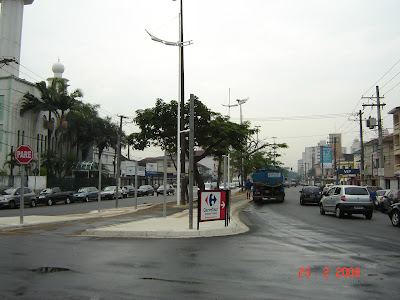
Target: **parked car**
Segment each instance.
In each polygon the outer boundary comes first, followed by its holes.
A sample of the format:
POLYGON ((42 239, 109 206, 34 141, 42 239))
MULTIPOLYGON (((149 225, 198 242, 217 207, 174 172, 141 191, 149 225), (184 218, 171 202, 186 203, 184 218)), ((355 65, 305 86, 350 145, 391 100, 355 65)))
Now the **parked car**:
POLYGON ((64 202, 67 204, 71 203, 72 196, 74 192, 72 191, 63 192, 59 187, 54 187, 52 188, 46 188, 40 191, 39 195, 37 197, 37 204, 43 203, 50 206, 58 202, 64 202))
MULTIPOLYGON (((1 191, 0 200, 0 206, 7 206, 13 209, 18 207, 20 206, 21 188, 18 188, 15 187, 11 188, 5 189, 1 191)), ((30 187, 25 187, 24 190, 24 203, 25 205, 29 205, 34 208, 37 204, 36 199, 37 196, 30 187)))
POLYGON ((327 192, 335 185, 331 184, 326 184, 323 188, 323 192, 327 192))
POLYGON ((374 204, 376 209, 382 208, 383 202, 384 202, 388 195, 391 191, 391 189, 383 189, 376 191, 376 198, 377 198, 374 204))
MULTIPOLYGON (((166 194, 168 195, 172 195, 170 194, 174 195, 175 191, 174 187, 172 185, 168 184, 167 186, 166 184, 166 194)), ((162 196, 164 192, 164 185, 161 185, 157 190, 157 196, 161 194, 162 196)))
POLYGON ((108 200, 116 199, 117 195, 119 197, 117 198, 122 198, 122 190, 120 189, 118 189, 118 193, 116 186, 105 186, 100 193, 101 197, 101 199, 110 199, 108 200))
POLYGON ((131 196, 135 196, 135 187, 134 187, 130 185, 128 186, 123 186, 122 188, 123 192, 123 196, 127 195, 126 196, 126 197, 131 196))
POLYGON ((382 210, 383 211, 385 212, 389 210, 392 204, 398 203, 400 199, 400 190, 396 189, 393 189, 386 195, 383 202, 381 206, 382 210))
POLYGON ((400 226, 400 203, 396 203, 391 205, 388 211, 388 215, 391 221, 393 226, 398 227, 400 226))
POLYGON ((204 182, 205 188, 205 190, 215 190, 219 189, 217 187, 217 182, 206 182, 205 184, 204 182))
POLYGON ((137 192, 138 196, 143 196, 154 195, 155 192, 154 189, 151 185, 143 185, 139 187, 137 192))
POLYGON ((321 199, 322 195, 322 193, 319 187, 317 186, 306 186, 305 188, 304 186, 300 192, 300 204, 303 205, 307 203, 319 203, 321 199))
POLYGON ((96 200, 98 197, 99 191, 97 188, 93 187, 82 187, 75 193, 73 195, 72 201, 83 201, 87 202, 90 200, 96 200))
POLYGON ((344 216, 344 212, 349 215, 356 214, 364 214, 367 219, 371 219, 373 215, 373 204, 368 191, 366 187, 346 185, 339 185, 332 188, 327 192, 323 193, 323 196, 320 202, 320 212, 323 216, 327 212, 335 213, 336 217, 340 218, 344 216))
MULTIPOLYGON (((373 186, 375 191, 382 190, 383 188, 379 186, 373 186)), ((366 186, 367 189, 370 194, 372 190, 372 186, 366 186)))

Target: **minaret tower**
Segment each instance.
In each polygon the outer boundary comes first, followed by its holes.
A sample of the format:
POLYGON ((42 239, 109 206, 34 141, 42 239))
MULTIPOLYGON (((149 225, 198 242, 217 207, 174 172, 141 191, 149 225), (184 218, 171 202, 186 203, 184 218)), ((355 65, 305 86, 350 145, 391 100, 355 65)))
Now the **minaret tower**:
MULTIPOLYGON (((34 0, 0 0, 1 7, 0 26, 0 60, 6 58, 10 59, 14 58, 19 64, 20 60, 21 42, 22 33, 23 13, 24 5, 28 5, 32 4, 34 0)), ((9 62, 9 66, 6 65, 0 68, 0 77, 13 75, 19 78, 19 65, 14 62, 9 62)))

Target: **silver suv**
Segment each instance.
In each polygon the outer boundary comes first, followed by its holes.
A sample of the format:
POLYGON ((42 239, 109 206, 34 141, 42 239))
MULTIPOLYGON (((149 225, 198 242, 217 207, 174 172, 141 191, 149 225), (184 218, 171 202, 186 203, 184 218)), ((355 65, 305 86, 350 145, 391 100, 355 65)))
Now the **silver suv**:
POLYGON ((347 185, 340 185, 331 187, 327 192, 324 192, 323 196, 320 202, 320 212, 323 216, 327 212, 333 212, 339 218, 343 217, 345 212, 349 215, 356 214, 364 214, 367 219, 371 219, 373 215, 373 204, 368 191, 366 187, 347 185))

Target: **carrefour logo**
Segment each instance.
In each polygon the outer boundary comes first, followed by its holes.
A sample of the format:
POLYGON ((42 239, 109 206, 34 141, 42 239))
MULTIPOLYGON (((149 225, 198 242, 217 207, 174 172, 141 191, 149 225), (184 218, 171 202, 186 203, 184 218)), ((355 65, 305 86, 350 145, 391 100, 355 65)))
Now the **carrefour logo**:
POLYGON ((205 201, 207 204, 207 205, 211 207, 215 205, 214 204, 217 202, 217 198, 216 195, 212 194, 209 194, 208 198, 207 196, 205 200, 205 201))

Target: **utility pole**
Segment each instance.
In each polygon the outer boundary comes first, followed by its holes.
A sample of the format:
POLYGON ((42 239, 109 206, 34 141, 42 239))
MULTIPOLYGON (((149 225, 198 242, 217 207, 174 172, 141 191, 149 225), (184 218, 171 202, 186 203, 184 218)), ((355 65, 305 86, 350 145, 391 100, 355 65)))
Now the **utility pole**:
POLYGON ((120 127, 118 132, 117 141, 117 152, 118 150, 117 159, 117 165, 116 184, 116 208, 118 208, 118 197, 120 181, 120 174, 121 156, 121 145, 122 127, 122 120, 127 117, 120 115, 120 127))
POLYGON ((185 190, 186 185, 185 176, 185 152, 186 146, 184 134, 182 132, 184 129, 184 102, 185 104, 184 95, 184 55, 183 24, 183 9, 182 0, 180 0, 180 32, 179 47, 180 53, 179 58, 180 74, 179 93, 180 103, 177 104, 180 108, 179 112, 180 114, 178 117, 180 121, 178 127, 180 138, 180 143, 178 145, 177 153, 180 149, 180 154, 176 154, 180 156, 180 169, 177 171, 177 190, 178 188, 177 197, 181 199, 178 202, 178 206, 180 203, 185 204, 185 190), (179 182, 178 180, 179 175, 179 182))
MULTIPOLYGON (((379 92, 379 86, 376 86, 376 99, 377 103, 375 104, 363 104, 363 106, 370 106, 374 107, 375 106, 377 107, 378 129, 378 134, 379 156, 379 166, 378 173, 380 184, 379 186, 385 189, 386 185, 384 177, 384 165, 383 144, 382 124, 381 115, 381 107, 385 106, 385 104, 381 104, 380 99, 385 97, 380 97, 379 92)), ((370 99, 375 97, 361 97, 370 99)))
POLYGON ((189 229, 193 229, 193 197, 194 175, 194 95, 190 93, 190 112, 189 129, 190 127, 189 136, 189 229))
POLYGON ((362 116, 362 112, 360 109, 359 114, 360 133, 360 140, 361 154, 360 152, 361 157, 360 176, 361 186, 364 186, 365 184, 365 180, 364 161, 364 150, 363 135, 362 116))

